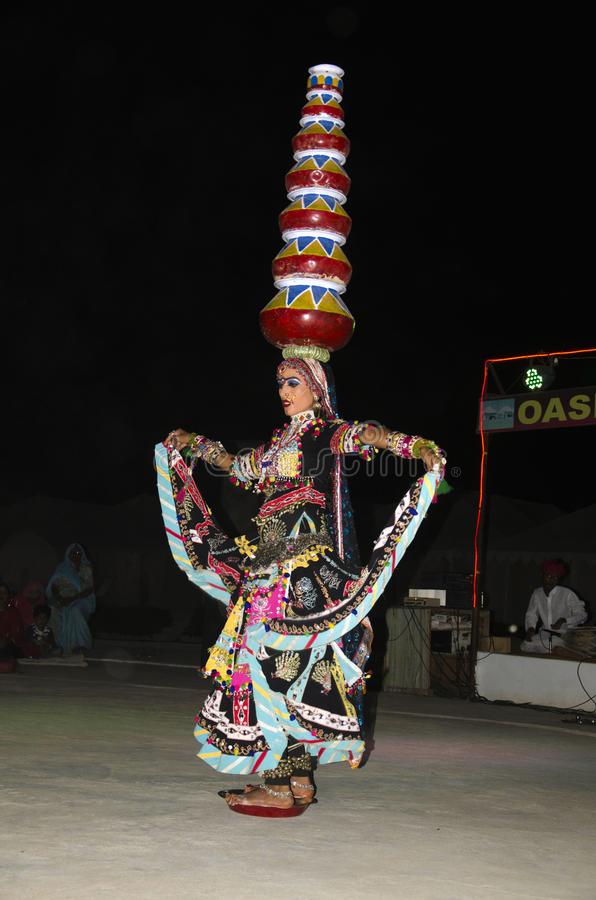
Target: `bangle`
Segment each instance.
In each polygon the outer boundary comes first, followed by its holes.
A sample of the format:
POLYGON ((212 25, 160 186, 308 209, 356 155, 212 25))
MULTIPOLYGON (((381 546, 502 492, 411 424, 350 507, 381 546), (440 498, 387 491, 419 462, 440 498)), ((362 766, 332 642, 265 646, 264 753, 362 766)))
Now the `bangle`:
POLYGON ((434 442, 423 438, 417 438, 411 448, 411 453, 412 457, 417 459, 421 457, 421 451, 424 449, 429 449, 433 454, 439 458, 442 465, 446 464, 445 452, 434 442))
POLYGON ((186 447, 182 451, 182 455, 187 461, 193 458, 194 454, 194 443, 198 437, 196 433, 190 433, 189 437, 189 441, 186 447))
POLYGON ((193 460, 200 458, 207 464, 214 464, 215 460, 223 453, 227 452, 221 442, 217 441, 212 441, 201 435, 193 435, 191 441, 186 449, 187 455, 193 460))
POLYGON ((203 456, 205 463, 210 464, 216 464, 215 461, 221 455, 226 453, 226 450, 221 442, 217 441, 218 442, 210 442, 210 445, 205 452, 203 456))
POLYGON ((390 432, 386 434, 387 449, 395 455, 408 459, 420 459, 422 449, 428 449, 440 459, 441 465, 445 466, 446 462, 445 453, 435 442, 425 439, 417 435, 408 435, 398 432, 390 432))
POLYGON ((187 446, 186 451, 192 456, 193 460, 202 455, 201 450, 202 445, 205 443, 206 439, 201 435, 195 433, 191 433, 190 438, 189 444, 187 446))
POLYGON ((387 447, 394 455, 408 459, 415 457, 413 450, 413 446, 423 439, 418 436, 412 436, 398 432, 388 432, 386 436, 387 447))

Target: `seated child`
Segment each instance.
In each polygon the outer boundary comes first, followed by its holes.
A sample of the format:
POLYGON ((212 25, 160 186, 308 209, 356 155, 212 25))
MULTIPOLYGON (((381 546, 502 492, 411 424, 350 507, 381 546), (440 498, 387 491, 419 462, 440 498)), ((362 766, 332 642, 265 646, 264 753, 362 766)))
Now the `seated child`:
POLYGON ((33 623, 26 628, 25 633, 25 640, 29 651, 29 655, 37 657, 59 656, 62 652, 56 643, 53 632, 49 624, 51 613, 51 608, 45 604, 36 605, 33 611, 33 623))

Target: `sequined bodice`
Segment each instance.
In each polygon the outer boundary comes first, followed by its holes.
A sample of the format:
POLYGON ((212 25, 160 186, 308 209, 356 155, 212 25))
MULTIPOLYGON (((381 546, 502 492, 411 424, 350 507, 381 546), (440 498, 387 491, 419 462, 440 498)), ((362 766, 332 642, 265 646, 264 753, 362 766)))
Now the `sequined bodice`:
POLYGON ((314 416, 311 409, 303 413, 293 416, 291 420, 284 428, 276 430, 269 445, 263 454, 260 461, 262 471, 260 481, 264 484, 273 480, 278 485, 284 486, 284 482, 289 480, 293 482, 304 477, 304 461, 303 438, 312 428, 317 436, 323 423, 314 416))
POLYGON ((255 520, 258 536, 254 549, 257 553, 251 568, 268 565, 270 560, 296 557, 306 548, 316 546, 333 547, 333 533, 332 513, 341 455, 348 453, 357 453, 366 449, 361 443, 358 435, 359 425, 341 420, 324 420, 318 418, 310 410, 296 416, 282 428, 275 430, 269 443, 236 458, 231 473, 232 481, 246 489, 256 491, 264 498, 255 520))

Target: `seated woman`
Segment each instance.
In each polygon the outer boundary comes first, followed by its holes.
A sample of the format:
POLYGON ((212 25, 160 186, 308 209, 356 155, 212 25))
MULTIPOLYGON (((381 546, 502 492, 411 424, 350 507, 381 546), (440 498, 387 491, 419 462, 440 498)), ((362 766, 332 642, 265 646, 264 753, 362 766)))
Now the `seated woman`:
POLYGON ((68 547, 63 562, 59 564, 47 585, 47 594, 49 603, 52 608, 51 626, 59 645, 65 655, 84 652, 92 648, 92 636, 88 624, 89 619, 96 607, 92 569, 91 564, 82 546, 76 542, 68 547))
POLYGON ((34 618, 34 608, 38 605, 45 604, 46 601, 44 588, 42 583, 38 581, 29 581, 18 595, 12 598, 10 605, 18 612, 24 629, 33 624, 34 618))
POLYGON ((23 629, 20 617, 15 609, 10 606, 11 595, 11 591, 8 585, 4 582, 0 582, 0 659, 16 659, 23 655, 21 648, 23 640, 23 629))

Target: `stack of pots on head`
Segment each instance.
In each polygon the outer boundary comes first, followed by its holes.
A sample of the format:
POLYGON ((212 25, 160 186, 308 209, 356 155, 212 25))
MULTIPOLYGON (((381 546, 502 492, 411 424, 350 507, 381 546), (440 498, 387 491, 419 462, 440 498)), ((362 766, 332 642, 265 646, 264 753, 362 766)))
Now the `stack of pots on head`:
POLYGON ((343 208, 350 188, 350 179, 343 167, 350 148, 350 142, 343 132, 344 122, 341 106, 344 71, 333 65, 319 65, 309 69, 307 97, 300 121, 301 129, 292 141, 295 163, 285 179, 290 205, 280 214, 279 223, 285 245, 273 261, 273 279, 278 292, 260 314, 261 329, 267 341, 283 349, 283 356, 308 356, 326 363, 330 353, 345 346, 351 337, 354 327, 354 319, 341 297, 350 281, 352 268, 342 248, 350 231, 351 219, 343 208))

